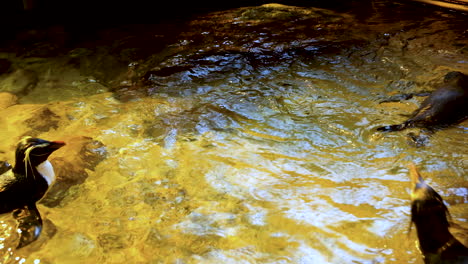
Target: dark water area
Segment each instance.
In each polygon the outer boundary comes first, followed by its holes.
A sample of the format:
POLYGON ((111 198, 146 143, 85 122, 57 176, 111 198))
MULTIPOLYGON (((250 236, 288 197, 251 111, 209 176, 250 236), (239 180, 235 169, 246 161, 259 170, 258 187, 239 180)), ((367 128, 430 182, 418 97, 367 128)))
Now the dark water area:
POLYGON ((280 1, 274 4, 263 1, 224 2, 213 5, 203 2, 153 4, 134 2, 130 7, 105 1, 93 6, 85 1, 76 6, 53 2, 27 13, 11 7, 12 14, 3 17, 0 50, 0 159, 13 162, 14 145, 24 134, 68 143, 50 157, 58 178, 55 185, 37 206, 44 220, 44 229, 38 241, 20 250, 14 250, 12 245, 18 240, 14 220, 7 214, 0 216, 0 263, 423 263, 414 229, 409 233, 410 186, 407 163, 414 162, 427 180, 446 201, 455 227, 453 231, 462 242, 467 243, 468 199, 468 171, 467 121, 434 131, 416 128, 393 133, 379 133, 375 127, 403 122, 442 81, 446 73, 452 71, 468 72, 468 26, 466 13, 412 1, 280 1), (65 11, 76 7, 77 15, 65 11))
POLYGON ((343 13, 350 12, 359 19, 364 20, 374 16, 379 12, 386 13, 382 8, 389 10, 394 9, 395 15, 401 18, 414 18, 412 9, 424 6, 430 8, 423 8, 422 12, 432 13, 438 8, 413 1, 355 1, 332 0, 328 1, 314 0, 281 0, 272 2, 263 0, 220 1, 216 2, 208 1, 192 1, 188 2, 168 1, 161 2, 155 1, 133 1, 129 2, 101 1, 73 1, 69 2, 59 1, 45 1, 37 0, 31 10, 24 10, 23 1, 2 1, 0 8, 3 12, 0 19, 3 39, 8 32, 13 33, 21 29, 34 28, 39 28, 54 25, 68 25, 71 31, 75 34, 80 32, 71 30, 81 27, 82 31, 92 32, 101 28, 119 25, 145 23, 158 23, 166 21, 187 20, 194 15, 236 8, 254 6, 273 3, 302 7, 312 7, 323 8, 343 13), (408 8, 397 8, 403 5, 408 8))

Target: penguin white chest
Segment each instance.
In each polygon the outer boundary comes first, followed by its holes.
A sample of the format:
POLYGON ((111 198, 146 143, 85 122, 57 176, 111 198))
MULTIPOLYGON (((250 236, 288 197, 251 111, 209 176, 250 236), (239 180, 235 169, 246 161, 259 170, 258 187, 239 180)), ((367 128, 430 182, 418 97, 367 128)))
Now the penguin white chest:
POLYGON ((41 175, 47 182, 50 187, 54 182, 56 178, 52 164, 47 160, 43 162, 36 167, 37 170, 41 175))

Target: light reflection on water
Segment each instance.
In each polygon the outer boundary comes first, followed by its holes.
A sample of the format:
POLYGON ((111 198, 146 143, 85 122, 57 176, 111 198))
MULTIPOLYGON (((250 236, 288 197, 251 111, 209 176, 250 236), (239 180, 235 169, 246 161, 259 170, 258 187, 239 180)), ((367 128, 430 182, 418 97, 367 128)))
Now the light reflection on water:
MULTIPOLYGON (((322 64, 289 54, 282 57, 284 63, 251 66, 252 62, 239 54, 217 54, 200 59, 190 70, 155 79, 158 84, 149 96, 126 102, 115 99, 112 93, 104 93, 51 104, 51 110, 73 117, 54 132, 47 132, 46 136, 59 136, 71 133, 85 134, 105 143, 109 157, 99 164, 83 185, 76 186, 58 208, 50 208, 40 205, 41 214, 57 228, 57 233, 49 239, 43 238, 34 246, 15 253, 31 263, 37 258, 43 263, 422 263, 414 245, 415 235, 407 235, 409 220, 409 181, 405 166, 410 160, 420 164, 429 172, 429 182, 444 195, 465 198, 450 207, 456 220, 466 221, 466 145, 462 144, 466 135, 466 123, 434 134, 426 148, 416 148, 408 144, 404 133, 385 134, 375 133, 373 128, 380 124, 394 121, 402 111, 379 106, 377 94, 388 88, 385 80, 379 81, 372 67, 352 65, 345 56, 335 55, 316 59, 328 62, 322 64), (367 70, 373 73, 358 74, 367 70)), ((404 109, 415 109, 417 98, 404 109)), ((185 61, 182 55, 171 59, 185 61)), ((255 43, 268 40, 258 38, 255 43)), ((270 57, 256 59, 269 61, 270 57)))

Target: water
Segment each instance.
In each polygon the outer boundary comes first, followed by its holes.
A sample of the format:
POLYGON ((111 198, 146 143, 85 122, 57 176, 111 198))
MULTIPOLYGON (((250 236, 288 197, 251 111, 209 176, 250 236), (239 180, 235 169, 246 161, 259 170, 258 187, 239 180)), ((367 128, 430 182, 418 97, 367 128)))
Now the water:
MULTIPOLYGON (((13 147, 19 135, 29 132, 47 139, 71 141, 77 136, 91 137, 105 145, 106 158, 90 168, 85 181, 68 189, 58 206, 38 205, 45 222, 43 234, 37 242, 19 251, 2 249, 3 263, 422 263, 414 230, 408 235, 409 215, 409 179, 406 163, 415 162, 429 182, 447 201, 454 221, 462 225, 468 220, 466 122, 431 135, 423 148, 408 142, 407 132, 384 134, 374 131, 377 126, 403 121, 404 116, 417 108, 423 97, 391 103, 378 103, 394 94, 428 91, 450 70, 468 71, 464 20, 466 15, 426 6, 383 1, 373 1, 342 10, 269 6, 208 13, 173 23, 169 31, 166 25, 131 25, 98 30, 99 44, 92 46, 92 39, 61 50, 57 56, 38 59, 33 48, 22 54, 1 53, 19 65, 34 71, 39 77, 33 91, 18 97, 21 104, 3 110, 2 155, 11 160, 13 147), (57 116, 54 127, 40 127, 39 133, 23 121, 30 109, 45 106, 57 116)), ((8 241, 15 223, 4 214, 2 232, 8 241)), ((53 155, 67 156, 65 147, 53 155)))

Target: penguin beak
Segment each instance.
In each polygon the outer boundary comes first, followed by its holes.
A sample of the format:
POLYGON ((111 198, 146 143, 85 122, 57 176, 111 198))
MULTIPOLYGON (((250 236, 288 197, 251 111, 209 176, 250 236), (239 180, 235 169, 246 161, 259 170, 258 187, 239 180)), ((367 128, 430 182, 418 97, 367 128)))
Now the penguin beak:
POLYGON ((424 199, 428 196, 431 196, 434 191, 435 194, 435 191, 426 183, 421 175, 418 171, 416 167, 413 163, 412 163, 408 165, 410 174, 411 182, 411 199, 412 201, 420 199, 424 199))
POLYGON ((424 183, 424 181, 422 177, 419 173, 414 163, 411 163, 407 166, 409 167, 410 177, 413 188, 417 186, 422 183, 424 183))
POLYGON ((51 141, 49 144, 48 148, 53 151, 54 151, 66 145, 66 143, 62 141, 51 141))

